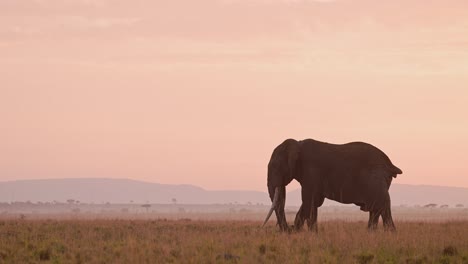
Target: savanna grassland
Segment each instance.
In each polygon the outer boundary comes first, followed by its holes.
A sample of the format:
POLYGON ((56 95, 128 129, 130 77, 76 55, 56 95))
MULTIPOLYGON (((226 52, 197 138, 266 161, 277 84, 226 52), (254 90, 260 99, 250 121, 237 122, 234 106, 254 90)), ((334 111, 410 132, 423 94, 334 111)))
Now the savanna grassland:
POLYGON ((367 233, 365 221, 328 220, 320 222, 318 235, 307 231, 288 233, 279 233, 272 222, 265 228, 260 228, 261 221, 203 220, 182 219, 178 220, 155 219, 151 220, 105 219, 86 220, 6 219, 0 221, 0 263, 468 263, 468 221, 445 221, 441 222, 419 221, 396 221, 398 231, 394 233, 384 232, 381 228, 375 233, 367 233))

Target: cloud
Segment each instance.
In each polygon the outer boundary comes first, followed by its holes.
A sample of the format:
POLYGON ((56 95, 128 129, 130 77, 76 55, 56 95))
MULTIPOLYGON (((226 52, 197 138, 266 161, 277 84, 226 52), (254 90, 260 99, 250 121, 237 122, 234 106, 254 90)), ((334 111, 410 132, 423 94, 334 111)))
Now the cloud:
MULTIPOLYGON (((297 4, 312 3, 331 3, 339 1, 337 0, 250 0, 249 3, 262 3, 267 4, 286 3, 293 3, 297 4)), ((243 0, 220 0, 221 2, 226 3, 244 3, 248 1, 243 0)))
POLYGON ((45 57, 63 59, 93 61, 98 65, 108 63, 140 65, 163 65, 181 65, 187 67, 211 66, 222 65, 226 67, 249 67, 286 70, 290 69, 322 71, 333 70, 405 74, 405 72, 426 74, 441 73, 466 73, 467 43, 468 39, 465 33, 468 26, 468 19, 460 14, 460 4, 429 3, 427 7, 416 0, 403 9, 392 3, 378 4, 371 1, 285 0, 254 0, 250 1, 232 0, 202 0, 195 2, 173 1, 167 2, 142 0, 135 4, 123 1, 59 0, 44 0, 35 2, 46 9, 37 8, 37 14, 29 15, 19 12, 0 17, 0 41, 4 47, 10 42, 23 40, 25 49, 18 52, 0 51, 5 56, 16 58, 28 55, 34 58, 39 56, 33 51, 41 46, 45 57), (334 2, 333 6, 324 6, 323 2, 334 2), (82 55, 78 50, 86 50, 82 55))
POLYGON ((72 28, 89 29, 96 28, 100 29, 104 29, 112 27, 124 26, 130 26, 142 20, 143 19, 135 17, 131 18, 107 17, 97 17, 75 16, 60 16, 55 19, 62 25, 66 27, 72 28))

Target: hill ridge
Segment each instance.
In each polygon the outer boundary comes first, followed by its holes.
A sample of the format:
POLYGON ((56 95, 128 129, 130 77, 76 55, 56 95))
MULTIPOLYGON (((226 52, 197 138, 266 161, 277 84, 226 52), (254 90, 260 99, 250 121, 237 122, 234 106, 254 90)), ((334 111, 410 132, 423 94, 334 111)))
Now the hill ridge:
MULTIPOLYGON (((108 178, 100 177, 94 178, 83 178, 39 179, 29 179, 0 182, 0 202, 27 201, 37 202, 64 201, 68 199, 75 199, 83 202, 140 203, 161 203, 212 204, 238 203, 269 204, 270 200, 266 192, 251 190, 208 190, 196 185, 188 184, 164 184, 124 178, 108 178)), ((454 205, 459 204, 468 204, 468 188, 444 186, 398 184, 394 183, 390 189, 393 205, 422 205, 430 203, 454 205)), ((287 191, 287 205, 297 205, 301 204, 300 195, 300 189, 287 191)), ((325 204, 334 204, 332 200, 325 204)))

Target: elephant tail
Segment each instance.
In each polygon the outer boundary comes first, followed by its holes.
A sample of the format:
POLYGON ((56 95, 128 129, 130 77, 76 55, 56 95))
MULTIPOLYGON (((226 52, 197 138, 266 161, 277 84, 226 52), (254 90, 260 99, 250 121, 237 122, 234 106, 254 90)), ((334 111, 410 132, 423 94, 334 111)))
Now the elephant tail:
POLYGON ((387 167, 387 168, 391 174, 392 174, 395 179, 398 174, 402 174, 403 173, 401 169, 392 164, 389 164, 387 167))

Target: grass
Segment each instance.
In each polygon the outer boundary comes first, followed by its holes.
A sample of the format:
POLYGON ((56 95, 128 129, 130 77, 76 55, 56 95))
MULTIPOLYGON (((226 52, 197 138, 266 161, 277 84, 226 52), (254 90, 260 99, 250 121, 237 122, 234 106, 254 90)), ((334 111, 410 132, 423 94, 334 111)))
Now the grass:
POLYGON ((0 220, 0 263, 468 263, 468 221, 462 221, 430 223, 432 222, 397 222, 397 233, 387 233, 380 230, 374 233, 367 233, 365 222, 329 221, 319 222, 319 234, 304 231, 299 233, 279 233, 272 224, 263 229, 259 228, 260 222, 254 221, 226 221, 154 220, 19 220, 0 220))

